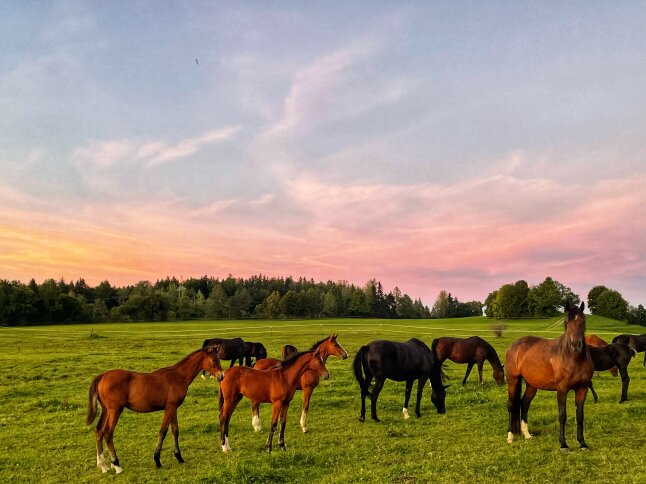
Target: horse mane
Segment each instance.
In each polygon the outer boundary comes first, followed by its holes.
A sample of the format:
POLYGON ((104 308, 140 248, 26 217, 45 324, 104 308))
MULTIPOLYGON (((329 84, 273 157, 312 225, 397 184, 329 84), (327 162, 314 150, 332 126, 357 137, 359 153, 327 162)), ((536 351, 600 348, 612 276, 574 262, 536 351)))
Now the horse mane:
POLYGON ((313 348, 312 350, 309 350, 296 353, 290 356, 285 360, 282 360, 279 368, 285 369, 293 365, 297 359, 301 356, 305 354, 313 353, 314 352, 313 348))
POLYGON ((320 345, 328 339, 329 339, 329 336, 328 336, 317 342, 313 344, 309 350, 307 351, 312 351, 314 350, 320 345))

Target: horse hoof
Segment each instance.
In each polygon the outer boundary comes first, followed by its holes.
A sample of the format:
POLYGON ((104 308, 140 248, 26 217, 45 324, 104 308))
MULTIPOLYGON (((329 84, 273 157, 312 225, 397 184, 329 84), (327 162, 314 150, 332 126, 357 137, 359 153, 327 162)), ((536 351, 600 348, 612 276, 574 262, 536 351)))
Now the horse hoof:
POLYGON ((582 446, 581 449, 583 451, 589 452, 590 450, 590 448, 586 445, 587 446, 582 446))
POLYGON ((560 450, 562 453, 567 453, 569 452, 569 448, 567 447, 561 447, 560 450))
POLYGON ((507 442, 510 444, 512 444, 514 440, 514 436, 512 432, 508 432, 507 438, 507 442))
POLYGON ((180 464, 183 464, 185 462, 183 458, 180 453, 178 453, 174 454, 175 457, 180 464))
POLYGON ((381 422, 381 420, 375 416, 371 418, 376 422, 381 422))
POLYGON ((302 429, 303 433, 307 433, 308 430, 307 427, 302 427, 302 429))
POLYGON ((106 474, 105 473, 109 472, 110 468, 106 466, 103 466, 101 467, 102 473, 106 474))
POLYGON ((365 418, 360 416, 358 420, 359 420, 359 422, 363 423, 365 420, 365 418))

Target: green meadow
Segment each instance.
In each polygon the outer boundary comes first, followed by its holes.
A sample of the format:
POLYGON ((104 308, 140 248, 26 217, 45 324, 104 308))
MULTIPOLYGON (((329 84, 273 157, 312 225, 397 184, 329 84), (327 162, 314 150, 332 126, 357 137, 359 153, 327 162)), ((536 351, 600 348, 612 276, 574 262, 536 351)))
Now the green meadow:
MULTIPOLYGON (((556 394, 539 391, 529 412, 529 426, 534 438, 507 444, 506 387, 498 387, 492 380, 491 366, 485 364, 484 384, 479 386, 475 367, 466 386, 460 384, 467 366, 448 363, 447 415, 438 415, 430 401, 430 388, 425 388, 421 418, 402 419, 404 383, 387 381, 379 399, 378 411, 381 423, 358 421, 360 405, 359 391, 351 370, 352 357, 360 346, 378 338, 403 341, 416 336, 430 345, 433 338, 445 335, 458 336, 481 335, 495 347, 503 363, 505 350, 513 340, 528 333, 555 338, 562 330, 558 319, 507 321, 502 337, 495 337, 485 317, 447 320, 407 320, 337 319, 297 321, 206 321, 171 323, 132 323, 0 328, 0 482, 358 482, 646 482, 646 368, 642 367, 643 353, 631 360, 629 401, 619 405, 621 381, 606 372, 594 375, 599 404, 594 404, 590 394, 585 407, 585 433, 592 452, 581 452, 575 439, 574 396, 569 395, 567 437, 572 451, 568 454, 559 453, 556 394), (162 469, 156 469, 152 457, 163 413, 138 414, 125 410, 115 431, 115 445, 124 471, 121 475, 103 474, 96 466, 93 428, 85 425, 89 384, 94 376, 113 367, 147 372, 173 364, 200 346, 204 338, 240 336, 246 340, 263 342, 272 356, 279 356, 282 345, 289 343, 303 349, 335 331, 351 357, 343 361, 330 357, 327 365, 331 376, 314 391, 306 435, 299 427, 302 393, 295 394, 288 416, 285 453, 276 446, 272 455, 264 450, 270 415, 269 405, 261 407, 262 433, 252 431, 249 401, 243 400, 232 417, 229 442, 234 452, 223 454, 219 444, 217 381, 196 378, 179 413, 180 443, 186 463, 181 466, 172 456, 172 437, 169 431, 162 453, 162 469)), ((625 332, 640 333, 644 329, 599 317, 588 317, 588 331, 610 341, 614 335, 625 332)))

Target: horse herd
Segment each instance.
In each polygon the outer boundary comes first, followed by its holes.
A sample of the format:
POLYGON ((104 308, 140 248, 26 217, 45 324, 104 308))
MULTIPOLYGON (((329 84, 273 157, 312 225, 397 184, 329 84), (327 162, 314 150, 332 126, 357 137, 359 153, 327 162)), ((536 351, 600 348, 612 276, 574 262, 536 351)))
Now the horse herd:
MULTIPOLYGON (((361 400, 360 422, 365 421, 366 397, 370 398, 372 419, 378 422, 376 404, 386 379, 405 382, 403 417, 409 419, 408 407, 413 385, 417 379, 415 414, 419 417, 423 389, 429 379, 432 389, 431 400, 439 413, 445 413, 446 384, 442 367, 445 360, 467 364, 463 385, 476 364, 481 384, 484 361, 491 363, 495 382, 502 386, 507 379, 509 420, 507 442, 512 443, 516 433, 530 439, 527 421, 529 407, 538 389, 556 391, 559 414, 561 451, 569 450, 565 439, 566 397, 570 390, 575 391, 577 438, 582 449, 589 450, 583 435, 584 402, 589 388, 597 401, 591 382, 594 371, 610 370, 615 377, 619 371, 622 382, 621 402, 626 401, 629 379, 626 368, 634 354, 646 350, 646 335, 619 335, 609 345, 594 335, 585 335, 584 303, 577 307, 565 306, 564 333, 555 340, 526 336, 514 341, 506 353, 505 366, 501 363, 494 348, 477 335, 466 339, 445 337, 434 339, 430 348, 416 337, 406 342, 377 340, 359 348, 354 358, 352 369, 360 388, 361 400), (527 385, 521 398, 523 379, 527 385)), ((287 412, 296 390, 302 390, 304 398, 300 422, 303 432, 307 432, 307 420, 310 398, 319 381, 330 377, 325 365, 329 356, 346 359, 349 355, 333 334, 300 353, 293 345, 283 346, 282 359, 267 358, 267 351, 261 343, 244 342, 241 338, 205 340, 202 347, 172 366, 145 373, 115 369, 100 374, 91 382, 86 424, 90 426, 96 417, 99 403, 102 409, 95 431, 97 465, 104 473, 110 470, 104 458, 103 443, 104 439, 116 474, 123 472, 113 444, 114 429, 124 408, 139 412, 165 411, 153 457, 157 467, 161 467, 160 456, 163 442, 170 425, 174 443, 174 455, 180 464, 184 462, 179 448, 177 410, 186 397, 188 388, 200 371, 209 373, 219 381, 220 440, 223 452, 229 452, 229 423, 236 406, 244 396, 252 401, 252 425, 255 431, 261 431, 259 408, 261 403, 272 403, 272 417, 266 447, 271 453, 274 435, 280 420, 279 445, 284 451, 287 412), (223 372, 220 360, 231 360, 230 368, 223 372)))

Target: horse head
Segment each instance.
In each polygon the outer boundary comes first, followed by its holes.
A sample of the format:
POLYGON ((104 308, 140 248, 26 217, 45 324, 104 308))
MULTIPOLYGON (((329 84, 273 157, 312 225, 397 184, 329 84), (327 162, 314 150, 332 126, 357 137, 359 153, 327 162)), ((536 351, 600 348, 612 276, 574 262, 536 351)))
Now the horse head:
POLYGON ((324 345, 327 355, 333 355, 338 357, 344 359, 348 358, 348 354, 346 350, 338 343, 337 338, 338 335, 335 333, 328 338, 327 338, 322 346, 323 347, 324 345))
POLYGON ((585 305, 583 301, 579 307, 575 306, 571 306, 567 301, 564 307, 565 311, 565 318, 564 322, 566 338, 568 346, 574 353, 581 353, 585 347, 585 339, 586 319, 583 312, 585 305))
POLYGON ((494 367, 494 371, 493 375, 494 379, 498 385, 499 386, 503 385, 505 382, 504 364, 499 367, 494 367))
POLYGON ((214 344, 206 348, 206 352, 208 363, 204 369, 214 376, 215 376, 218 381, 222 381, 224 378, 224 374, 219 359, 223 357, 223 350, 219 344, 214 344))

